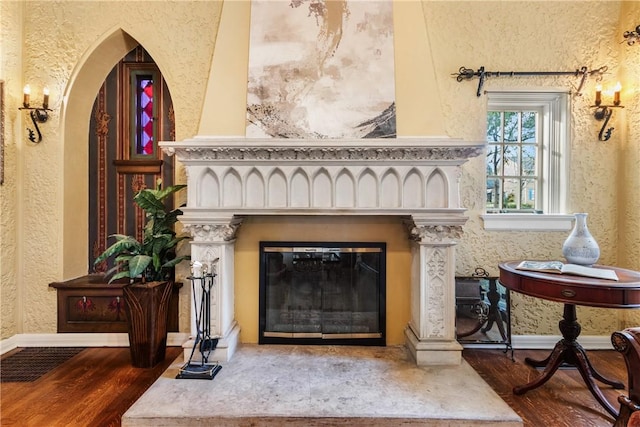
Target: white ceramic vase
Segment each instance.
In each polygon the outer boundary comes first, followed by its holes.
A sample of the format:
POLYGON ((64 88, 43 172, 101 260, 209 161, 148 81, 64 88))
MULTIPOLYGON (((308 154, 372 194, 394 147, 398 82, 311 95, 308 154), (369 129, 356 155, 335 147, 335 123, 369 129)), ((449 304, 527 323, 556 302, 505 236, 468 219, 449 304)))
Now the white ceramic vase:
POLYGON ((587 213, 575 213, 575 224, 573 230, 565 241, 562 248, 562 253, 568 262, 574 264, 590 266, 597 262, 601 253, 598 244, 589 231, 586 223, 587 213))

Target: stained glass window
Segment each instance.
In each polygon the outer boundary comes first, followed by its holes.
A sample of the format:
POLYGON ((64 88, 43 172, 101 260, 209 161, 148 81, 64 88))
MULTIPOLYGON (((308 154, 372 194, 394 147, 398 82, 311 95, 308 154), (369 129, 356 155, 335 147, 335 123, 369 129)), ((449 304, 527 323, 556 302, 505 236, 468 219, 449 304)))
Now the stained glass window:
MULTIPOLYGON (((119 157, 113 161, 118 173, 125 174, 135 173, 140 174, 160 174, 163 162, 162 154, 158 147, 158 143, 162 138, 161 134, 164 128, 162 116, 167 114, 162 111, 167 108, 162 96, 165 90, 163 80, 159 70, 154 64, 146 62, 133 62, 124 61, 119 72, 123 102, 119 106, 122 112, 122 131, 119 135, 119 157)), ((136 59, 144 55, 135 54, 136 59)))
POLYGON ((130 126, 131 130, 131 159, 157 158, 157 141, 156 135, 157 131, 156 121, 157 111, 154 86, 155 80, 155 75, 147 71, 135 70, 131 72, 132 101, 131 118, 130 126))

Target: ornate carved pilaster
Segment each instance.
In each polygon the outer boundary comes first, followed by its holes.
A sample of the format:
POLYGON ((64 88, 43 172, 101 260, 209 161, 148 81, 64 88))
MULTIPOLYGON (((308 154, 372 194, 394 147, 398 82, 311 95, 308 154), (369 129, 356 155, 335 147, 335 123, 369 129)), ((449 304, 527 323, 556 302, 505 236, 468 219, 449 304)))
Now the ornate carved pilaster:
MULTIPOLYGON (((217 348, 212 356, 212 360, 225 361, 231 357, 237 345, 240 330, 235 320, 234 309, 234 250, 236 233, 243 219, 234 217, 227 220, 210 221, 206 223, 185 223, 185 229, 189 231, 194 238, 191 244, 191 255, 192 261, 199 261, 212 269, 216 274, 211 292, 210 308, 211 336, 219 338, 217 348)), ((191 317, 192 321, 191 330, 192 336, 196 335, 196 320, 195 305, 192 301, 191 308, 191 317)), ((193 346, 193 339, 183 345, 185 352, 185 357, 189 357, 193 346)), ((202 289, 194 289, 195 298, 200 301, 202 289)))
POLYGON ((404 222, 409 230, 409 237, 412 241, 412 277, 411 292, 412 298, 410 323, 406 331, 407 345, 419 365, 454 364, 461 362, 461 347, 455 339, 455 245, 462 234, 462 225, 434 224, 435 220, 422 218, 404 222))

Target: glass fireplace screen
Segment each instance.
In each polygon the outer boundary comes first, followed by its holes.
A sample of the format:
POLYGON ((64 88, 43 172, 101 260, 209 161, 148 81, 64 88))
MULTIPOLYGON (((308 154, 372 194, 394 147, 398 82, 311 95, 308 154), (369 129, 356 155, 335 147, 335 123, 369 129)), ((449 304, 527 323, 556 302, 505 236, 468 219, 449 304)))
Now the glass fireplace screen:
POLYGON ((259 343, 355 344, 364 345, 385 345, 385 311, 386 243, 306 243, 260 242, 260 328, 259 343))

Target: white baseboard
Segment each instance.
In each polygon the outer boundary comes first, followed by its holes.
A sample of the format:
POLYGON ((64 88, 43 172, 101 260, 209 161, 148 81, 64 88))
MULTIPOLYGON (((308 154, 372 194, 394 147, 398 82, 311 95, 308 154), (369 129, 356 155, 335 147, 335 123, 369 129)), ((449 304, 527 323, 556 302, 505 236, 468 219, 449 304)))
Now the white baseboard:
MULTIPOLYGON (((512 345, 514 349, 552 349, 558 341, 562 338, 561 336, 543 335, 520 335, 518 336, 512 336, 512 345)), ((614 350, 611 341, 611 335, 600 336, 586 335, 582 335, 578 337, 578 341, 583 348, 587 350, 614 350)))
MULTIPOLYGON (((553 349, 555 345, 562 337, 558 335, 514 335, 511 340, 513 349, 540 349, 549 350, 553 349)), ((587 350, 612 350, 611 335, 599 336, 582 335, 578 337, 578 342, 587 350)), ((487 344, 463 343, 464 348, 478 348, 501 349, 505 349, 505 344, 495 343, 487 344)))
MULTIPOLYGON (((128 335, 124 333, 63 333, 59 334, 18 334, 0 341, 0 355, 19 347, 129 347, 128 335)), ((561 337, 556 335, 516 335, 512 337, 512 349, 552 349, 561 337)), ((579 343, 587 350, 609 350, 613 349, 610 336, 593 336, 585 335, 578 338, 579 343)), ((167 339, 167 346, 181 346, 190 339, 188 333, 169 332, 167 339)), ((504 349, 506 345, 498 343, 485 344, 463 343, 463 347, 472 348, 504 349)))
MULTIPOLYGON (((0 355, 19 347, 129 347, 128 333, 57 333, 55 334, 18 334, 4 340, 0 340, 0 355)), ((169 332, 167 338, 167 346, 180 346, 189 339, 189 333, 169 332)))

